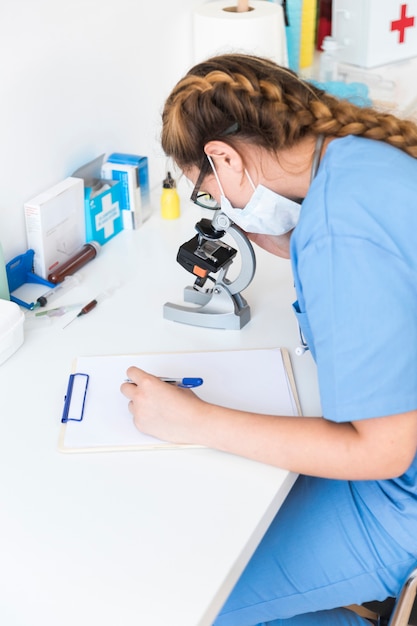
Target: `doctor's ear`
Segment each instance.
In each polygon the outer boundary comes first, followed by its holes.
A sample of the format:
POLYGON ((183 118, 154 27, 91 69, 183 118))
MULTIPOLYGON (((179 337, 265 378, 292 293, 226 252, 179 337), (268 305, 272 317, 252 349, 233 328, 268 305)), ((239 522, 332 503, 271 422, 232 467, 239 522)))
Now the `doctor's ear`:
POLYGON ((224 167, 229 168, 236 172, 241 172, 244 170, 244 166, 242 158, 236 150, 226 143, 221 141, 211 141, 206 144, 204 148, 205 153, 212 158, 216 167, 224 167))

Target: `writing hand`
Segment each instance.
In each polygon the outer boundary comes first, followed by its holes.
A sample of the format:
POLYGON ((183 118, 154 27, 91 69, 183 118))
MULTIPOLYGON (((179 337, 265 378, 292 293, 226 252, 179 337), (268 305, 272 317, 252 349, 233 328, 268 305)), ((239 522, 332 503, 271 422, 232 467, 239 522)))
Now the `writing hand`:
POLYGON ((127 375, 131 382, 126 382, 121 385, 121 391, 129 401, 128 408, 133 417, 136 427, 142 432, 173 443, 196 443, 198 416, 203 402, 191 390, 168 384, 160 379, 136 367, 130 367, 127 371, 127 375))

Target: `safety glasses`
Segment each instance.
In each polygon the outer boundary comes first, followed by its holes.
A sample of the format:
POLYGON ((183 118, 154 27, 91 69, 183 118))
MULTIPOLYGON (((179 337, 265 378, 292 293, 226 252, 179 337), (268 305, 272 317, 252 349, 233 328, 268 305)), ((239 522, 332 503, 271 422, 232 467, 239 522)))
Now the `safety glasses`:
POLYGON ((201 190, 201 186, 204 179, 208 174, 211 170, 211 166, 209 161, 206 155, 205 155, 197 180, 192 193, 190 199, 193 203, 203 208, 212 210, 216 210, 220 208, 219 204, 217 202, 213 196, 207 192, 201 190))
MULTIPOLYGON (((211 170, 211 166, 206 154, 204 156, 198 177, 190 199, 193 203, 203 208, 214 210, 221 209, 215 198, 208 193, 200 190, 203 180, 211 170)), ((236 121, 218 136, 222 137, 236 133, 239 129, 238 123, 236 121)))

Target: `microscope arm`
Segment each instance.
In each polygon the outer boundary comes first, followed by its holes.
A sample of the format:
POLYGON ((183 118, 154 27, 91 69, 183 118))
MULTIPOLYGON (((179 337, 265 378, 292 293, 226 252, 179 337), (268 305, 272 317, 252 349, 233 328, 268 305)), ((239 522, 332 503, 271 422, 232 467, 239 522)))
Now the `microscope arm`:
POLYGON ((241 267, 239 275, 232 281, 228 281, 225 274, 220 280, 225 284, 232 295, 236 294, 244 290, 251 282, 254 276, 256 269, 256 259, 252 244, 244 232, 229 219, 227 215, 220 211, 213 217, 213 227, 219 230, 223 230, 230 234, 236 243, 238 247, 241 257, 241 267))

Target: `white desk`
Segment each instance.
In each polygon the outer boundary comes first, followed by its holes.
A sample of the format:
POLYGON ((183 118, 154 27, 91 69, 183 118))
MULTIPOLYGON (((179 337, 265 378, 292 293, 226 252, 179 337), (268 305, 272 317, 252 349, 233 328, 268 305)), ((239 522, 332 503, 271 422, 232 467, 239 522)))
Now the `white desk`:
MULTIPOLYGON (((244 294, 252 308, 252 321, 240 331, 211 330, 179 324, 163 319, 162 308, 164 301, 182 302, 183 288, 194 280, 175 260, 178 246, 194 235, 194 223, 203 216, 195 207, 183 205, 181 219, 165 223, 156 212, 140 231, 122 233, 104 246, 101 255, 80 271, 84 280, 53 303, 86 302, 121 278, 124 284, 112 297, 62 331, 62 318, 50 326, 27 330, 23 346, 0 367, 0 622, 6 626, 209 626, 216 615, 295 479, 284 471, 208 449, 64 455, 56 451, 62 406, 72 359, 80 354, 108 354, 204 350, 286 346, 293 352, 298 343, 298 329, 290 307, 294 297, 289 263, 257 250, 258 269, 254 280, 244 294)), ((320 411, 313 361, 310 355, 292 358, 304 413, 316 414, 320 411)))

